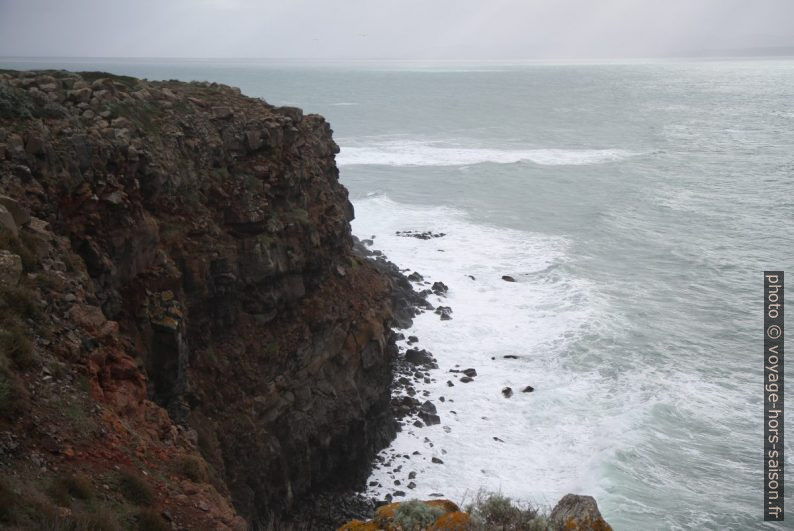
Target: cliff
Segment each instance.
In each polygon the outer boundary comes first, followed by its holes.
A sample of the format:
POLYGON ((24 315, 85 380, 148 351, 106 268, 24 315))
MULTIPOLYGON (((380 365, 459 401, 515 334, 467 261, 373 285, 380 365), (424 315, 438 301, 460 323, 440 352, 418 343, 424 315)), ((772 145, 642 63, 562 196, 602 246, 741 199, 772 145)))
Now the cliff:
POLYGON ((353 250, 349 223, 354 214, 333 159, 338 150, 325 119, 243 96, 235 88, 209 83, 151 82, 99 73, 0 72, 0 287, 0 519, 5 525, 36 528, 53 524, 157 528, 238 529, 288 513, 309 496, 362 481, 372 456, 394 436, 389 393, 393 344, 389 330, 393 297, 389 280, 353 250))

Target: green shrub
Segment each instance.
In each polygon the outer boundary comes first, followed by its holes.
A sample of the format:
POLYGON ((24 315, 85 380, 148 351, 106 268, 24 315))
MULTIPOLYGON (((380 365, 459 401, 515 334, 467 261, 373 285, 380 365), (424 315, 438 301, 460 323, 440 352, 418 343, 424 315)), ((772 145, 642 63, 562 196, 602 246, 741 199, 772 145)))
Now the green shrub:
POLYGON ((31 343, 23 331, 20 326, 11 326, 8 330, 0 329, 0 354, 8 360, 12 361, 16 368, 23 369, 27 369, 36 365, 36 360, 31 343))
POLYGON ((138 521, 138 529, 141 531, 170 531, 171 527, 157 511, 152 509, 144 509, 139 512, 137 519, 138 521))
POLYGON ((145 480, 137 474, 125 471, 120 473, 119 478, 119 487, 124 497, 129 501, 138 505, 150 505, 154 502, 155 492, 152 486, 145 480))
POLYGON ((30 405, 27 390, 17 376, 3 368, 0 368, 0 417, 10 420, 15 420, 25 414, 29 409, 30 405))
POLYGON ((18 88, 4 85, 0 85, 0 118, 32 118, 36 113, 36 105, 26 91, 18 88))
POLYGON ((31 271, 36 269, 38 265, 38 261, 34 251, 35 245, 32 237, 24 233, 18 236, 14 236, 9 230, 4 227, 0 227, 0 249, 5 249, 20 256, 24 271, 31 271))
POLYGON ((539 514, 537 510, 529 505, 518 503, 500 493, 491 493, 480 490, 475 497, 473 502, 465 506, 465 510, 470 516, 473 530, 484 530, 499 529, 521 531, 543 531, 551 529, 545 517, 539 514))
POLYGON ((192 481, 198 483, 207 481, 208 474, 207 467, 204 461, 196 456, 188 455, 182 455, 177 458, 175 464, 177 471, 192 481))
POLYGON ((71 497, 83 500, 89 500, 93 495, 93 486, 90 478, 86 474, 79 473, 59 479, 59 481, 64 487, 71 497))
POLYGON ((27 319, 35 319, 39 317, 41 313, 41 309, 33 291, 23 286, 17 287, 3 287, 0 291, 0 311, 9 310, 11 315, 6 317, 6 321, 14 315, 20 318, 27 319))
POLYGON ((16 510, 18 503, 18 496, 5 481, 0 481, 0 523, 11 523, 15 522, 17 517, 16 510))
POLYGON ((85 513, 76 515, 74 519, 75 523, 74 531, 120 531, 121 527, 118 522, 116 515, 107 508, 102 508, 97 511, 92 513, 85 513))
POLYGON ((393 518, 393 523, 406 531, 419 531, 428 527, 440 517, 445 512, 441 508, 432 506, 418 500, 410 500, 401 504, 395 511, 393 518))

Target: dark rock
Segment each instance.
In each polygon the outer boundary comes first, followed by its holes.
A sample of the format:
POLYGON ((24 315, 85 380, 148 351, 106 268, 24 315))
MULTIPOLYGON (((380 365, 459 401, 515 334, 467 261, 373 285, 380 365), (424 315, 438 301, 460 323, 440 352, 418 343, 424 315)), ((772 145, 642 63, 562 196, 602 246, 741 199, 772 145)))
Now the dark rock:
POLYGON ((503 443, 504 441, 498 437, 495 436, 494 435, 493 440, 497 442, 501 442, 503 443))
POLYGON ((421 349, 411 348, 406 351, 405 356, 405 360, 412 364, 417 365, 431 366, 435 365, 435 361, 431 354, 427 350, 421 349))
POLYGON ((534 390, 535 389, 531 386, 527 386, 522 389, 522 392, 527 393, 533 392, 534 390))
POLYGON ((416 485, 414 482, 409 482, 407 485, 408 488, 411 489, 415 489, 416 485))
POLYGON ((513 394, 513 390, 509 387, 506 387, 502 389, 502 393, 506 398, 510 398, 513 394))
POLYGON ((453 387, 454 385, 455 384, 451 381, 449 379, 446 383, 448 387, 453 387))
POLYGON ((440 315, 441 320, 448 320, 452 319, 451 315, 452 311, 451 307, 440 306, 435 309, 435 313, 440 315))
POLYGON ((503 358, 508 359, 518 359, 519 357, 515 355, 504 355, 503 358))
POLYGON ((444 463, 443 460, 440 459, 436 457, 432 457, 431 462, 437 464, 442 464, 444 463))
POLYGON ((465 383, 469 383, 473 381, 473 378, 466 376, 464 376, 460 378, 460 382, 465 383))
POLYGON ((511 276, 507 275, 501 276, 502 280, 509 282, 516 282, 515 278, 511 276))
POLYGON ((417 231, 397 231, 395 234, 399 236, 406 237, 413 237, 418 239, 427 240, 434 238, 438 238, 442 237, 446 235, 445 233, 434 233, 430 231, 419 232, 417 231))
POLYGON ((440 424, 440 418, 438 415, 423 411, 419 411, 419 415, 424 421, 428 426, 440 424))
POLYGON ((408 280, 415 282, 419 282, 424 280, 423 276, 421 275, 417 272, 414 272, 407 276, 408 280))
POLYGON ((426 412, 436 414, 437 410, 435 406, 430 400, 426 401, 421 405, 420 410, 426 412))
POLYGON ((413 336, 408 336, 407 341, 408 344, 413 344, 418 342, 418 338, 419 337, 411 335, 413 336))
POLYGON ((438 295, 445 295, 448 291, 448 286, 447 286, 442 282, 438 281, 433 284, 431 288, 432 292, 438 295))
POLYGON ((463 374, 469 377, 473 377, 477 376, 477 371, 473 368, 468 368, 464 370, 463 369, 463 374))

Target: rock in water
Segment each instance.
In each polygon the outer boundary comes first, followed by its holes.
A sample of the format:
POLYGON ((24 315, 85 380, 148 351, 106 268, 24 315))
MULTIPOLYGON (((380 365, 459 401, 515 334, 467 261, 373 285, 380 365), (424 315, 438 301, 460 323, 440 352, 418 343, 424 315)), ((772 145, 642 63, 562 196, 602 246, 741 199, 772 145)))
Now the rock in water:
POLYGON ((435 361, 432 355, 425 349, 421 349, 411 348, 406 351, 405 356, 405 360, 412 364, 417 365, 431 366, 435 364, 435 361))
POLYGON ((414 272, 410 274, 407 278, 412 281, 415 282, 419 282, 424 280, 422 275, 417 272, 414 271, 414 272))
POLYGON ((432 292, 438 295, 445 295, 448 291, 448 286, 447 286, 442 282, 438 281, 433 284, 431 288, 432 292))
POLYGON ((515 278, 511 276, 507 275, 501 276, 502 280, 509 282, 516 282, 515 278))
POLYGON ((451 316, 452 312, 452 307, 440 306, 435 309, 435 313, 440 315, 441 320, 449 320, 453 318, 451 316))
POLYGON ((506 398, 510 398, 513 394, 513 390, 509 387, 506 387, 502 389, 502 393, 506 398))

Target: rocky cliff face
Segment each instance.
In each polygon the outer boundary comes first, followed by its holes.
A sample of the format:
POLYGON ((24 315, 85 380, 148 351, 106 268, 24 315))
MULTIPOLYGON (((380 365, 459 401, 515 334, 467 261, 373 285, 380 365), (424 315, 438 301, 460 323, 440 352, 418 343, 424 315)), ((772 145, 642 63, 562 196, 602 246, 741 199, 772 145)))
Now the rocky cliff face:
MULTIPOLYGON (((0 379, 2 462, 8 508, 0 518, 23 525, 36 519, 21 508, 30 506, 50 518, 88 518, 95 513, 67 484, 67 498, 43 495, 63 478, 88 473, 90 486, 109 503, 136 505, 125 489, 128 474, 155 490, 151 505, 178 526, 244 527, 237 513, 252 523, 286 511, 306 494, 360 481, 373 454, 393 437, 388 388, 391 379, 390 292, 387 280, 364 259, 353 254, 349 222, 354 215, 333 159, 338 150, 325 119, 243 96, 236 88, 206 83, 150 82, 98 73, 0 72, 0 298, 3 358, 0 379)), ((143 511, 132 522, 148 518, 143 511)))

